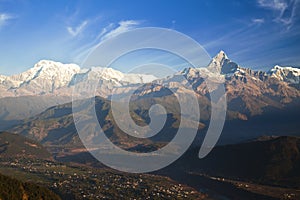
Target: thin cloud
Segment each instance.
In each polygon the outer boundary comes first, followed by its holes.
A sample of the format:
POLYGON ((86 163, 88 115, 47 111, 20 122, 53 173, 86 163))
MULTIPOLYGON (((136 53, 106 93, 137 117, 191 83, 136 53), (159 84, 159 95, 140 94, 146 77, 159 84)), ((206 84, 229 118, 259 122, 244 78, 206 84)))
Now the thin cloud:
POLYGON ((258 0, 258 5, 263 8, 265 8, 271 10, 276 14, 276 19, 275 17, 274 21, 282 24, 288 27, 288 29, 292 26, 295 18, 296 12, 296 8, 298 1, 299 0, 258 0))
POLYGON ((258 2, 259 6, 269 8, 274 10, 278 10, 280 11, 285 10, 288 6, 288 2, 285 0, 258 0, 258 2))
MULTIPOLYGON (((205 49, 209 49, 217 47, 221 47, 227 44, 228 44, 229 40, 230 42, 232 38, 236 38, 236 41, 237 39, 242 37, 243 38, 247 35, 248 35, 247 33, 253 29, 254 24, 249 24, 251 25, 244 26, 238 29, 231 31, 227 32, 229 33, 224 33, 221 37, 217 38, 216 38, 213 40, 208 41, 202 45, 205 49)), ((219 31, 221 31, 220 29, 219 31)))
POLYGON ((69 26, 68 28, 67 26, 67 30, 69 33, 70 34, 74 37, 81 33, 87 25, 88 23, 87 19, 85 22, 84 20, 81 24, 74 28, 69 26))
POLYGON ((106 34, 110 31, 112 30, 115 25, 114 23, 110 23, 108 26, 104 27, 98 35, 95 41, 98 41, 100 39, 106 34))
POLYGON ((6 24, 8 20, 9 20, 16 18, 12 15, 5 13, 0 13, 0 27, 6 24))
POLYGON ((102 40, 108 39, 116 36, 122 33, 130 30, 136 28, 139 24, 140 26, 140 21, 132 20, 128 20, 124 21, 120 21, 118 24, 118 27, 108 32, 101 37, 102 40))
POLYGON ((122 33, 133 29, 138 27, 141 23, 141 21, 133 20, 124 20, 126 21, 121 21, 118 23, 117 24, 113 23, 108 24, 106 27, 104 27, 94 40, 90 43, 82 47, 75 58, 76 61, 78 62, 88 55, 89 52, 93 49, 100 43, 104 40, 114 37, 122 33))
POLYGON ((256 19, 252 19, 252 23, 255 24, 262 24, 266 21, 262 18, 254 18, 256 19))

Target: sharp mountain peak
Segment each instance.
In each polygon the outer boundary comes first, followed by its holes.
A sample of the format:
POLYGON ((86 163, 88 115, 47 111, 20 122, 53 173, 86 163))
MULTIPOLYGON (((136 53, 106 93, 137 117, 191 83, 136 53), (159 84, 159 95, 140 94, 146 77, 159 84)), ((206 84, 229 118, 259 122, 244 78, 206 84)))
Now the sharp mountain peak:
POLYGON ((226 53, 222 50, 220 50, 220 52, 212 59, 219 60, 220 61, 225 59, 229 59, 226 53))

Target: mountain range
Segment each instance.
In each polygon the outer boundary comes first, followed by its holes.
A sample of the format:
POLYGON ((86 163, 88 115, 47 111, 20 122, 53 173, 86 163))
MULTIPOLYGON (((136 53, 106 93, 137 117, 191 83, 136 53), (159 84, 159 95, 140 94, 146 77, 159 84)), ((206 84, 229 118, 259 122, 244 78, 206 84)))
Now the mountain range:
MULTIPOLYGON (((271 190, 278 200, 293 188, 299 188, 299 145, 300 89, 300 68, 275 66, 268 71, 257 71, 243 67, 229 59, 225 52, 220 51, 212 60, 206 68, 186 68, 168 77, 158 78, 151 75, 137 74, 126 74, 110 68, 94 67, 90 69, 81 69, 76 65, 43 60, 27 71, 18 75, 8 76, 0 76, 0 131, 6 131, 0 133, 0 159, 6 164, 6 160, 20 160, 29 158, 39 160, 47 159, 47 163, 54 159, 63 162, 72 162, 103 168, 104 166, 95 160, 82 144, 75 127, 72 107, 84 117, 88 117, 91 112, 95 110, 97 118, 107 137, 116 145, 128 151, 141 153, 154 151, 166 145, 176 134, 182 118, 178 101, 172 90, 186 97, 192 92, 187 88, 191 85, 198 101, 201 114, 200 119, 191 118, 189 122, 197 122, 199 130, 193 144, 180 159, 168 167, 156 173, 168 176, 198 189, 209 188, 218 193, 237 199, 247 196, 251 199, 274 199, 266 197, 271 190), (149 124, 151 120, 149 110, 152 105, 159 104, 165 108, 167 116, 166 121, 161 131, 157 135, 142 139, 131 136, 122 131, 113 116, 112 105, 112 94, 116 94, 121 101, 123 96, 133 92, 129 107, 130 116, 136 124, 143 126, 149 124), (217 145, 208 156, 203 159, 198 159, 199 146, 202 142, 210 122, 212 105, 217 105, 211 99, 211 94, 217 91, 220 84, 224 84, 227 101, 227 114, 225 124, 220 138, 217 145), (72 103, 73 90, 77 87, 84 88, 95 81, 99 84, 93 106, 89 104, 72 103), (249 184, 255 185, 255 189, 251 188, 242 189, 231 186, 233 182, 238 185, 249 184), (261 192, 261 186, 255 184, 265 184, 269 187, 276 186, 280 191, 275 188, 261 192), (212 88, 208 89, 207 78, 211 83, 212 88)), ((93 123, 86 127, 86 133, 93 133, 96 127, 93 123)), ((74 94, 89 99, 85 93, 74 94)), ((190 123, 186 123, 184 129, 191 129, 190 123)), ((128 117, 124 113, 120 112, 121 119, 128 117)), ((172 154, 177 151, 178 147, 174 146, 172 154)), ((188 98, 183 98, 184 103, 189 103, 188 98)), ((158 117, 161 113, 156 113, 154 118, 158 117)))
MULTIPOLYGON (((27 136, 44 144, 53 145, 68 145, 78 147, 82 146, 77 134, 72 115, 72 104, 65 102, 70 102, 74 85, 84 83, 88 80, 100 80, 100 88, 96 102, 96 108, 98 119, 105 131, 115 143, 129 149, 135 149, 138 145, 144 149, 155 149, 162 145, 173 137, 180 121, 180 109, 176 97, 170 92, 170 88, 184 95, 191 91, 184 87, 190 83, 198 99, 201 116, 199 123, 199 141, 205 134, 206 128, 210 122, 211 107, 214 102, 210 102, 210 95, 205 81, 207 77, 216 84, 224 82, 228 104, 227 117, 220 141, 222 143, 233 143, 257 137, 261 135, 276 135, 285 130, 285 134, 298 135, 297 128, 300 104, 299 99, 300 94, 299 87, 300 69, 289 67, 282 67, 276 66, 267 72, 253 70, 242 67, 230 60, 222 50, 212 60, 207 68, 187 68, 176 73, 172 76, 161 79, 148 75, 130 74, 125 74, 109 68, 93 68, 89 70, 81 70, 75 65, 66 65, 49 61, 42 61, 29 71, 17 76, 6 77, 7 80, 18 77, 28 81, 16 87, 7 89, 8 93, 14 91, 15 97, 5 97, 0 100, 0 124, 2 129, 27 136), (117 92, 121 95, 126 93, 138 86, 133 96, 130 111, 131 116, 136 123, 144 125, 149 123, 149 108, 156 103, 163 105, 167 112, 167 122, 160 134, 149 139, 145 139, 141 142, 121 131, 112 116, 110 97, 112 91, 117 92), (42 86, 36 86, 36 91, 44 91, 31 96, 22 96, 20 91, 31 91, 27 88, 35 87, 31 84, 42 86), (47 86, 52 85, 51 90, 44 90, 43 84, 47 86), (51 74, 51 79, 42 79, 47 74, 51 74), (64 75, 58 75, 61 68, 64 75), (31 73, 40 71, 38 74, 31 73)), ((94 106, 86 106, 84 113, 93 110, 94 106)))
MULTIPOLYGON (((208 76, 211 81, 217 84, 224 82, 226 92, 228 107, 228 118, 247 120, 251 116, 259 115, 267 110, 274 109, 281 109, 288 105, 297 103, 300 94, 299 89, 300 81, 299 83, 300 69, 297 68, 276 66, 267 72, 261 71, 256 71, 242 67, 230 60, 224 52, 220 51, 212 60, 206 68, 187 68, 163 79, 158 79, 152 75, 132 74, 125 74, 119 71, 109 68, 94 67, 90 69, 80 69, 76 64, 64 64, 57 62, 43 60, 39 62, 32 68, 25 72, 18 75, 8 76, 0 76, 0 124, 3 126, 15 121, 31 117, 54 105, 58 105, 72 101, 72 92, 75 86, 83 88, 89 87, 89 81, 97 81, 99 84, 95 95, 109 99, 112 93, 122 95, 138 88, 135 92, 136 98, 142 98, 154 96, 167 96, 171 94, 169 89, 173 89, 184 94, 190 92, 183 87, 188 84, 183 79, 178 77, 184 76, 192 86, 197 95, 199 101, 202 119, 206 120, 209 118, 210 98, 205 80, 208 76)), ((84 96, 87 94, 75 94, 84 96)))
POLYGON ((133 74, 125 74, 111 68, 97 67, 93 67, 90 69, 81 69, 77 64, 65 64, 48 60, 41 60, 30 69, 18 75, 6 76, 0 75, 0 80, 1 98, 6 97, 35 96, 51 95, 60 96, 71 96, 73 91, 69 89, 76 83, 78 83, 89 80, 101 80, 107 89, 108 88, 132 84, 150 82, 158 78, 151 75, 133 74))
MULTIPOLYGON (((77 64, 65 64, 48 60, 41 60, 30 69, 20 74, 9 76, 0 75, 0 98, 9 97, 54 95, 57 96, 72 96, 72 87, 76 84, 89 80, 100 80, 99 86, 101 87, 101 92, 99 96, 105 97, 109 95, 111 91, 103 91, 103 87, 107 90, 111 89, 114 87, 127 87, 132 84, 142 84, 151 82, 158 79, 158 78, 152 75, 138 74, 126 74, 111 68, 99 67, 93 67, 89 69, 81 69, 77 64)), ((250 82, 258 85, 260 80, 264 82, 269 79, 273 80, 272 84, 279 84, 275 81, 281 81, 290 86, 298 88, 300 82, 299 78, 300 74, 300 69, 296 68, 288 67, 275 66, 267 72, 250 70, 240 66, 228 58, 224 51, 220 51, 212 60, 207 68, 188 68, 180 72, 190 79, 195 79, 199 77, 211 76, 224 75, 227 80, 241 80, 244 82, 250 82)))
MULTIPOLYGON (((202 113, 201 115, 204 119, 208 119, 209 114, 210 98, 205 80, 208 76, 212 82, 218 83, 224 82, 227 97, 228 109, 228 117, 235 119, 247 119, 251 116, 259 115, 268 110, 277 109, 283 109, 286 105, 296 104, 300 95, 299 88, 300 69, 297 68, 276 66, 267 72, 261 71, 256 71, 242 67, 230 60, 224 52, 220 51, 206 68, 187 68, 176 73, 172 76, 161 79, 159 79, 151 75, 135 74, 125 74, 119 71, 109 68, 94 67, 90 69, 80 69, 76 64, 64 64, 57 62, 43 60, 37 63, 34 67, 23 73, 11 76, 0 76, 0 123, 3 127, 9 121, 19 120, 29 118, 43 111, 49 107, 66 103, 72 101, 72 92, 75 86, 84 88, 89 81, 97 81, 99 84, 95 95, 105 98, 110 99, 112 93, 122 95, 138 88, 135 92, 136 98, 147 98, 153 96, 169 96, 171 91, 167 89, 173 89, 184 94, 188 92, 183 86, 187 84, 186 80, 177 77, 184 76, 192 86, 197 95, 202 113)), ((83 96, 86 94, 74 94, 83 96)))

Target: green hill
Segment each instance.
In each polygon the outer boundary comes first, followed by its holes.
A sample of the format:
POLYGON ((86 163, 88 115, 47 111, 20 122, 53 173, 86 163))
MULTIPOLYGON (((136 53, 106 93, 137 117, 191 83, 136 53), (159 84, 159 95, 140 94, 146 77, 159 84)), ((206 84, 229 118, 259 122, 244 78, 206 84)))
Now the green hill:
POLYGON ((51 159, 51 155, 43 146, 36 142, 21 135, 4 132, 0 132, 0 158, 15 158, 19 157, 26 158, 51 159))
POLYGON ((61 198, 48 189, 43 187, 41 187, 32 183, 24 183, 18 180, 10 178, 6 176, 0 174, 0 200, 58 200, 61 198))
MULTIPOLYGON (((272 185, 276 185, 295 188, 300 188, 300 137, 284 136, 280 137, 275 137, 261 138, 257 140, 239 144, 219 146, 214 148, 212 152, 208 156, 203 159, 200 159, 189 166, 191 171, 199 172, 203 172, 213 176, 217 176, 257 182, 272 185)), ((198 153, 198 149, 195 149, 185 155, 183 163, 188 164, 190 160, 194 159, 198 153)))

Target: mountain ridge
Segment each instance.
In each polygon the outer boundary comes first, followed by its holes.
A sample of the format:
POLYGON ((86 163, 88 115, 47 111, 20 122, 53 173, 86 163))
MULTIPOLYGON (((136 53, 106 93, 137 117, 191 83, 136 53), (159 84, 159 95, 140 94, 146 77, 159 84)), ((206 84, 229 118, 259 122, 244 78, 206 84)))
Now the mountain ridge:
POLYGON ((7 132, 0 132, 0 158, 3 159, 23 158, 38 159, 49 160, 53 160, 53 159, 50 153, 42 145, 35 141, 27 138, 18 134, 15 134, 7 132))
MULTIPOLYGON (((70 90, 74 85, 86 80, 102 80, 102 82, 107 88, 122 87, 122 86, 126 87, 131 84, 142 84, 151 82, 157 79, 155 76, 142 74, 126 74, 112 68, 94 67, 90 69, 81 69, 77 64, 65 64, 49 60, 41 60, 28 70, 20 74, 9 76, 0 75, 0 98, 7 97, 13 97, 37 95, 54 95, 71 96, 70 90)), ((229 59, 225 52, 222 49, 212 60, 206 68, 192 68, 200 72, 205 76, 210 76, 218 74, 228 77, 237 76, 242 76, 246 71, 260 74, 260 77, 267 77, 269 76, 288 83, 296 84, 300 84, 300 69, 291 67, 283 67, 276 65, 268 71, 255 71, 248 68, 244 68, 229 59)), ((190 69, 186 68, 178 73, 184 74, 190 69)), ((109 96, 109 92, 103 92, 103 96, 109 96)), ((105 87, 101 87, 102 91, 105 87)))
MULTIPOLYGON (((280 67, 276 66, 272 69, 268 71, 257 71, 247 68, 243 68, 236 63, 230 60, 224 51, 220 51, 212 60, 207 68, 186 68, 169 77, 161 79, 156 79, 151 75, 126 74, 110 68, 94 68, 82 70, 76 73, 80 67, 71 65, 72 69, 63 85, 55 84, 54 78, 50 79, 39 79, 43 82, 51 81, 46 83, 48 90, 46 91, 36 83, 36 78, 28 82, 29 77, 34 77, 33 73, 29 75, 21 75, 16 77, 22 77, 22 80, 28 80, 21 87, 7 89, 8 82, 4 76, 0 76, 0 103, 1 107, 0 112, 0 122, 4 120, 21 120, 32 117, 50 107, 66 103, 72 101, 72 92, 75 87, 88 88, 90 83, 98 82, 99 84, 95 95, 105 98, 110 99, 112 94, 117 95, 121 98, 134 90, 134 99, 157 97, 165 97, 170 95, 170 89, 183 94, 195 93, 199 101, 202 116, 208 119, 211 105, 210 98, 210 92, 214 92, 220 84, 224 84, 226 92, 228 107, 228 112, 231 118, 235 118, 246 120, 251 116, 260 115, 268 110, 283 109, 290 104, 296 104, 299 96, 300 98, 300 83, 296 83, 299 78, 298 68, 280 67), (208 78, 213 84, 213 88, 209 91, 206 84, 208 78), (192 86, 193 90, 188 89, 188 86, 192 86), (26 103, 25 107, 22 102, 26 103)), ((55 65, 57 69, 62 65, 65 69, 67 65, 44 60, 34 66, 37 69, 31 69, 35 72, 42 69, 44 64, 50 62, 50 66, 55 65)), ((84 89, 82 93, 75 94, 88 99, 84 89)))
POLYGON ((65 64, 49 60, 41 60, 30 69, 22 73, 10 76, 0 75, 0 92, 1 90, 0 98, 7 97, 14 97, 36 95, 54 95, 71 96, 70 87, 75 83, 80 83, 81 79, 90 80, 103 80, 107 85, 112 87, 130 84, 136 84, 150 82, 157 78, 151 75, 137 74, 125 74, 115 69, 102 67, 93 67, 90 69, 81 69, 77 64, 65 64))
MULTIPOLYGON (((299 171, 300 163, 300 156, 299 152, 300 148, 300 136, 279 136, 265 137, 267 136, 248 141, 237 144, 223 145, 215 147, 211 153, 205 158, 201 160, 197 160, 192 164, 183 164, 190 168, 191 171, 206 173, 219 177, 233 178, 263 183, 263 184, 274 185, 287 186, 296 188, 300 188, 300 183, 299 179, 300 175, 299 171)), ((182 163, 190 163, 187 161, 197 154, 198 149, 191 149, 191 151, 187 153, 183 159, 182 163)))

